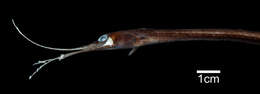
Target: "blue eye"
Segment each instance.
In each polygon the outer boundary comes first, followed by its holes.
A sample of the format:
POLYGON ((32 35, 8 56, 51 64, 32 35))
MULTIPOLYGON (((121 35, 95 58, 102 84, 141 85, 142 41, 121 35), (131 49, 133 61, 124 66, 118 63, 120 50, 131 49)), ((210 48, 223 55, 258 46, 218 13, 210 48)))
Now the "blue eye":
POLYGON ((103 42, 107 40, 108 39, 108 35, 107 34, 103 34, 105 35, 100 36, 98 40, 99 42, 103 42))

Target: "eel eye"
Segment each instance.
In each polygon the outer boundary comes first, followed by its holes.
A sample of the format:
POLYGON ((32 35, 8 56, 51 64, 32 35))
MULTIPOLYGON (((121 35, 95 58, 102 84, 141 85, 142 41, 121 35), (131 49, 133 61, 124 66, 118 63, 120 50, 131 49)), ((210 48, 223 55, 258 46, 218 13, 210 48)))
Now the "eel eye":
POLYGON ((108 35, 107 34, 103 34, 105 35, 100 36, 98 40, 99 42, 103 42, 107 40, 108 39, 108 35))

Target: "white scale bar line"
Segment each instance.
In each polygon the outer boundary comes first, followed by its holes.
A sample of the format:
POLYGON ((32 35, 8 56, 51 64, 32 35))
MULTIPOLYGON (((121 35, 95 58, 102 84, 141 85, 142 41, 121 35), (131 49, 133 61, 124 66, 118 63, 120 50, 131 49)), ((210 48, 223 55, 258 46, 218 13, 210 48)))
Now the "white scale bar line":
POLYGON ((219 70, 197 70, 197 73, 213 73, 211 74, 216 73, 221 73, 221 71, 219 70))

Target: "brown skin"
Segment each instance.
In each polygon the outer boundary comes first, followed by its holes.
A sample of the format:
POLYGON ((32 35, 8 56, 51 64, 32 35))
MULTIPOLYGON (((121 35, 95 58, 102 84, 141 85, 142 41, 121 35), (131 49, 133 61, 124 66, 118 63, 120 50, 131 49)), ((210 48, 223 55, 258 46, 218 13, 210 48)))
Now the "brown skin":
POLYGON ((132 48, 146 45, 151 44, 161 43, 168 42, 183 40, 219 40, 236 41, 250 43, 260 44, 260 32, 252 32, 244 30, 223 29, 167 29, 158 29, 160 30, 152 29, 136 29, 134 30, 130 30, 114 32, 109 34, 109 36, 113 39, 114 43, 113 47, 118 48, 132 48))
POLYGON ((154 29, 135 29, 133 30, 129 30, 114 32, 107 34, 113 41, 113 45, 109 45, 105 46, 104 45, 107 41, 107 40, 102 42, 96 41, 86 46, 82 46, 84 47, 84 49, 77 51, 71 52, 63 55, 63 57, 60 57, 60 60, 80 53, 93 51, 104 50, 125 49, 129 48, 133 48, 133 50, 128 54, 131 55, 138 47, 147 45, 152 44, 162 43, 175 41, 186 40, 221 40, 236 41, 243 42, 247 43, 260 44, 260 32, 252 32, 244 30, 223 29, 175 29, 177 30, 171 29, 162 29, 158 30, 154 29))

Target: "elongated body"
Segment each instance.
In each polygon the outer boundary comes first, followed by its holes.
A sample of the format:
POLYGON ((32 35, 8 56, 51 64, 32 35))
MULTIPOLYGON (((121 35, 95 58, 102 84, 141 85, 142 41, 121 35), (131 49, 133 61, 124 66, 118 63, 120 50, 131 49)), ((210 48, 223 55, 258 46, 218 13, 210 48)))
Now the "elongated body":
POLYGON ((238 41, 248 43, 253 43, 260 44, 260 32, 252 32, 244 30, 224 29, 137 29, 133 30, 128 30, 124 31, 114 32, 108 35, 112 38, 114 44, 113 46, 117 48, 130 48, 152 44, 168 42, 176 41, 189 40, 221 40, 234 41, 238 41))

